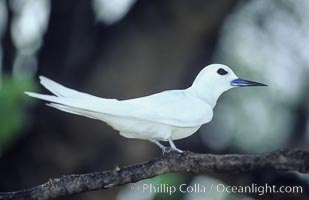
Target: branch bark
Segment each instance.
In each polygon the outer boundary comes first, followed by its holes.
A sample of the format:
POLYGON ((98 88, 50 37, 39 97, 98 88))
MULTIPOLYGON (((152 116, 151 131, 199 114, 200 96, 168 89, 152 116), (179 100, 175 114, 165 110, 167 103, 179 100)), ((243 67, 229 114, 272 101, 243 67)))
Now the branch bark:
POLYGON ((303 173, 309 173, 309 150, 288 149, 284 149, 275 152, 263 154, 243 155, 232 154, 228 155, 198 154, 187 151, 181 154, 175 152, 171 152, 159 158, 140 164, 125 167, 121 169, 85 174, 75 174, 63 176, 61 178, 51 179, 47 182, 41 185, 29 189, 13 192, 0 193, 0 200, 5 199, 16 199, 20 200, 27 199, 31 199, 44 200, 67 196, 79 193, 104 189, 108 189, 113 187, 135 182, 162 174, 173 172, 190 172, 197 173, 214 172, 218 173, 233 172, 251 172, 256 170, 267 169, 282 171, 297 171, 303 173))

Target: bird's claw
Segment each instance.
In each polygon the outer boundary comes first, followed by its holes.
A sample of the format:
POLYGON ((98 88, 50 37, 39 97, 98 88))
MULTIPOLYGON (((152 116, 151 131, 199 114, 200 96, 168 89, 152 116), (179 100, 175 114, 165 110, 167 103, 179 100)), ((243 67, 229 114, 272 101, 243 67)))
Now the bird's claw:
POLYGON ((173 152, 184 153, 184 151, 177 148, 168 147, 164 147, 163 151, 162 149, 163 155, 165 155, 173 151, 173 152))
POLYGON ((171 149, 178 152, 179 153, 184 153, 184 151, 177 148, 175 149, 171 149))
POLYGON ((164 147, 162 150, 163 155, 165 155, 171 152, 172 150, 172 148, 170 147, 164 147))

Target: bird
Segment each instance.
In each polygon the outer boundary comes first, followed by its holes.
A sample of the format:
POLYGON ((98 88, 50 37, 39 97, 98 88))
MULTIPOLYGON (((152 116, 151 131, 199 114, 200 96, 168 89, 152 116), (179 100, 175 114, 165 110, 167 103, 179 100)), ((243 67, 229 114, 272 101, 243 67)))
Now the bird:
POLYGON ((77 91, 66 87, 43 76, 39 76, 41 84, 52 93, 52 95, 29 92, 24 92, 29 96, 47 101, 47 105, 62 111, 99 120, 104 122, 119 132, 120 135, 129 138, 148 140, 160 147, 163 153, 171 151, 175 151, 180 153, 185 152, 175 146, 174 141, 188 137, 195 133, 201 126, 211 121, 213 117, 213 111, 220 96, 225 92, 233 88, 239 87, 256 86, 268 86, 265 84, 239 78, 228 66, 221 64, 210 64, 202 69, 198 74, 190 87, 185 89, 169 90, 146 96, 124 100, 97 97, 93 95, 77 91), (171 147, 164 146, 161 141, 167 141, 171 147))

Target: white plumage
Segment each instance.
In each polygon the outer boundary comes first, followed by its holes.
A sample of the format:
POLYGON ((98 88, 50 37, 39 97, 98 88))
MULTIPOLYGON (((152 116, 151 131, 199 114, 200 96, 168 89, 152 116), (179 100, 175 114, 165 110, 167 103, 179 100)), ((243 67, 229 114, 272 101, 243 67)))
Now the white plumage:
POLYGON ((211 121, 213 114, 213 109, 220 95, 225 91, 236 86, 243 86, 264 85, 254 82, 246 81, 247 85, 243 85, 236 84, 236 80, 245 81, 237 77, 228 66, 218 64, 214 64, 206 67, 199 73, 192 86, 183 90, 170 90, 144 97, 126 100, 107 99, 98 97, 67 88, 45 77, 40 76, 40 83, 47 89, 55 95, 48 95, 29 92, 26 92, 27 95, 50 102, 47 105, 63 111, 96 119, 103 121, 115 129, 119 131, 122 136, 129 138, 135 138, 148 140, 154 142, 164 151, 167 149, 158 141, 169 141, 172 149, 183 152, 174 146, 173 140, 181 139, 190 136, 199 129, 202 125, 211 121))

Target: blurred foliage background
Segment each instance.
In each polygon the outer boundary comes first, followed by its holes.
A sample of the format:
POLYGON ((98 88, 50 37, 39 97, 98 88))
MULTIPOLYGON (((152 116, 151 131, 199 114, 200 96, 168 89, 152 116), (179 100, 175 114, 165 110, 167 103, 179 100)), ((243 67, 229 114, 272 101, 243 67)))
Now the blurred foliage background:
MULTIPOLYGON (((200 129, 197 133, 190 137, 175 142, 179 148, 202 153, 261 153, 288 147, 307 148, 309 141, 309 89, 308 85, 309 57, 309 1, 305 0, 228 0, 158 0, 154 1, 144 0, 77 0, 73 1, 45 0, 0 0, 0 191, 11 191, 23 189, 43 183, 51 177, 58 177, 64 174, 81 173, 100 171, 148 160, 161 154, 160 149, 147 141, 131 140, 121 137, 111 128, 101 122, 57 111, 24 95, 24 90, 47 92, 38 85, 38 75, 43 75, 72 88, 103 97, 124 99, 147 95, 169 89, 189 87, 198 72, 205 66, 211 63, 221 63, 229 65, 241 77, 266 83, 270 86, 266 88, 256 88, 236 89, 223 95, 216 107, 213 121, 200 129)), ((267 184, 282 185, 302 185, 304 194, 264 194, 263 199, 309 199, 309 176, 292 172, 286 173, 277 173, 266 170, 248 174, 212 174, 196 175, 188 173, 178 173, 164 175, 138 183, 168 184, 177 186, 184 183, 191 185, 198 183, 204 185, 218 184, 235 185, 267 184)), ((257 194, 199 193, 178 193, 172 196, 164 194, 144 193, 132 191, 131 186, 127 185, 108 190, 87 193, 65 198, 70 200, 87 199, 93 200, 100 199, 150 199, 261 199, 257 194)))

